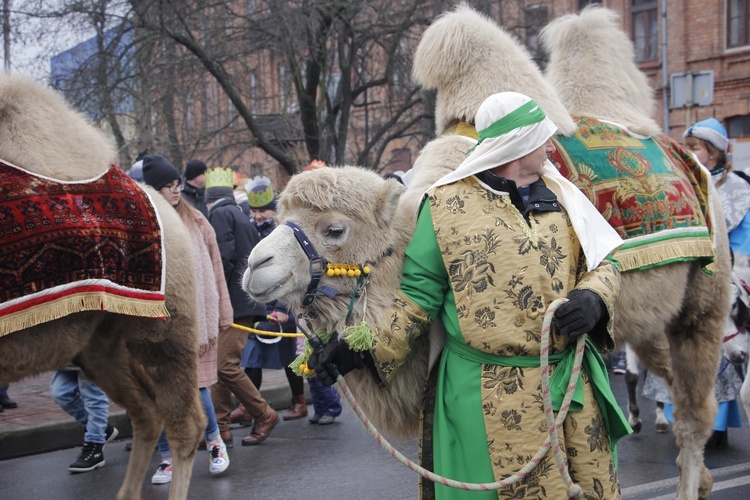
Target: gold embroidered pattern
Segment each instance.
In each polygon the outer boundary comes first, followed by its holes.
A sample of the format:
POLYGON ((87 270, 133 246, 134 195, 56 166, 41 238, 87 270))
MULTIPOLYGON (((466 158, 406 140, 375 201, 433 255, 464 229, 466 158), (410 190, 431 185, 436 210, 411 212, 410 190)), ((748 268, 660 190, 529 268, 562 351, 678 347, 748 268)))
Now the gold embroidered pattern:
POLYGON ((530 215, 529 219, 529 223, 527 223, 523 216, 512 203, 508 195, 500 196, 506 204, 511 210, 516 218, 521 228, 526 235, 532 247, 535 249, 539 249, 538 225, 534 218, 530 215))

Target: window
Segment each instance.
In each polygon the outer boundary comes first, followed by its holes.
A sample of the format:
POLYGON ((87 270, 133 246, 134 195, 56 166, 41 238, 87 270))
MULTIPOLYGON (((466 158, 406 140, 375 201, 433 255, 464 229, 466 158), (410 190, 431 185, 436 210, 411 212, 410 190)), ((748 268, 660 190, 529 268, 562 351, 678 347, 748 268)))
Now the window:
POLYGON ((728 0, 727 5, 727 47, 729 48, 750 45, 750 0, 728 0))
POLYGON ((633 36, 636 61, 641 62, 654 61, 658 59, 658 17, 657 4, 656 0, 632 0, 632 14, 633 36))
POLYGON ((548 13, 546 4, 536 4, 524 7, 525 27, 525 42, 528 49, 535 61, 543 68, 546 66, 545 55, 539 44, 538 36, 541 29, 547 24, 548 18, 548 13))
POLYGON ((602 0, 579 0, 579 10, 581 10, 587 6, 591 4, 602 4, 602 0))
POLYGON ((251 113, 255 115, 259 113, 259 108, 260 92, 258 79, 256 71, 250 71, 249 74, 250 92, 249 99, 250 109, 251 113))
POLYGON ((741 115, 739 116, 735 116, 727 119, 727 130, 730 138, 750 137, 750 115, 741 115))
POLYGON ((278 75, 280 95, 280 109, 281 113, 295 113, 300 109, 294 97, 292 90, 293 83, 286 65, 283 61, 278 64, 278 75))
POLYGON ((411 70, 409 62, 408 51, 406 40, 402 39, 399 43, 396 53, 393 59, 393 71, 390 89, 390 98, 399 101, 405 100, 408 95, 410 89, 409 84, 411 80, 410 72, 411 70))
POLYGON ((411 158, 411 151, 407 148, 401 148, 392 150, 391 155, 391 159, 389 163, 393 171, 399 171, 404 172, 408 171, 411 167, 412 163, 411 158))

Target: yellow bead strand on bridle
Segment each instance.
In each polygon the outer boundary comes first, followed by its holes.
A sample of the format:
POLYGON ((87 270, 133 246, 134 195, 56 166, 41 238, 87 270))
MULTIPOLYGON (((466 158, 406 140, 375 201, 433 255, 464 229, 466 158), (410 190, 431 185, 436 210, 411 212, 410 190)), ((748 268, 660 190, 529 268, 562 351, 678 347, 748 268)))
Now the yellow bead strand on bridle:
POLYGON ((359 265, 326 263, 327 269, 326 274, 330 277, 338 276, 345 277, 358 277, 364 274, 366 275, 370 273, 370 268, 367 266, 360 267, 359 265))

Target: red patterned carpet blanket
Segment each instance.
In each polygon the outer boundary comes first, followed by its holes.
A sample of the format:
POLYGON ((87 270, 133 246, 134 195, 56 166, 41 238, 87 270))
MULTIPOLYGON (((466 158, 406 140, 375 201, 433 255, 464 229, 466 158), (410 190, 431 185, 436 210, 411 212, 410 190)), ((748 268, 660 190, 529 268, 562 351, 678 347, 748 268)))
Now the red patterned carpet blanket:
MULTIPOLYGON (((573 116, 579 128, 572 137, 556 136, 552 138, 557 150, 549 159, 566 178, 575 184, 592 202, 625 241, 613 256, 622 271, 641 270, 680 261, 700 260, 704 270, 711 274, 715 255, 708 198, 709 173, 697 163, 693 156, 667 136, 649 137, 636 136, 621 126, 584 116, 573 116)), ((476 139, 477 135, 473 125, 459 121, 442 133, 462 135, 476 139)))
POLYGON ((96 178, 84 181, 64 182, 40 176, 0 160, 0 336, 81 311, 99 310, 135 316, 162 318, 169 316, 164 301, 164 258, 161 225, 150 199, 128 176, 114 166, 96 178))

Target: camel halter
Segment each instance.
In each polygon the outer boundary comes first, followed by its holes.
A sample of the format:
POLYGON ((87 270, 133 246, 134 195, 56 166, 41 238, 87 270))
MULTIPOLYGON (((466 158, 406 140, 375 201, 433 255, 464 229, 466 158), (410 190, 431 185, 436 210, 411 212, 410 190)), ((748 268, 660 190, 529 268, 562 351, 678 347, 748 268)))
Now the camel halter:
MULTIPOLYGON (((335 297, 339 292, 331 286, 319 286, 320 280, 325 271, 330 277, 335 271, 338 276, 342 270, 349 277, 356 277, 357 281, 350 302, 346 320, 350 317, 357 297, 362 293, 367 282, 366 278, 370 271, 368 265, 377 263, 372 261, 366 261, 364 265, 333 264, 329 263, 319 255, 310 239, 299 226, 292 222, 287 221, 283 223, 292 229, 296 239, 308 258, 311 278, 302 301, 301 306, 306 309, 310 307, 319 293, 331 298, 335 297)), ((393 247, 389 246, 380 258, 387 257, 393 253, 393 247)), ((313 319, 311 314, 302 314, 305 318, 313 319)))
POLYGON ((336 296, 336 291, 330 287, 318 287, 325 265, 325 261, 319 256, 310 240, 301 228, 295 224, 287 221, 283 223, 292 229, 296 239, 308 258, 311 280, 307 288, 305 296, 302 302, 302 307, 308 308, 315 299, 318 292, 322 293, 330 297, 336 296))

